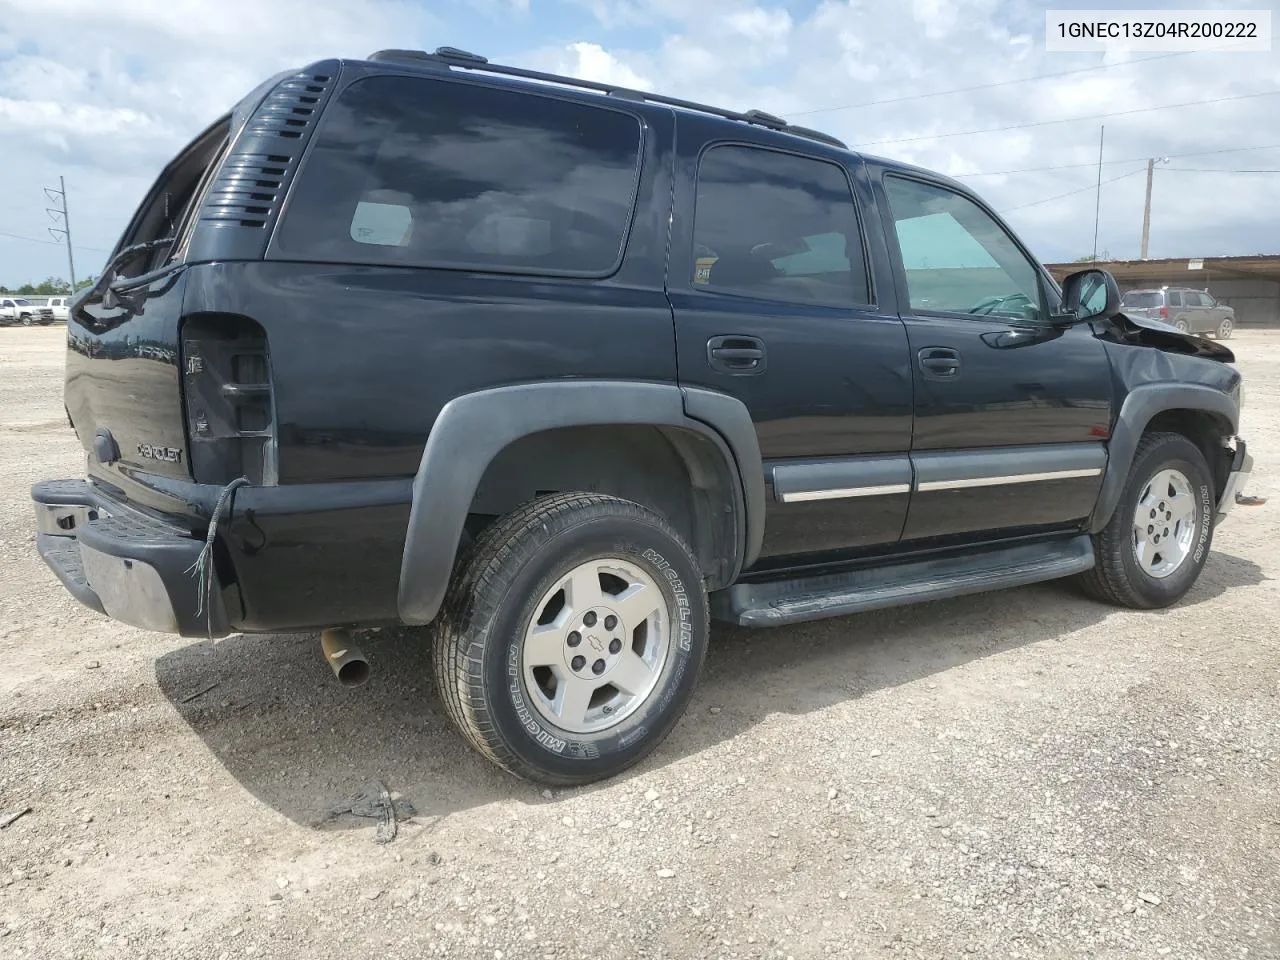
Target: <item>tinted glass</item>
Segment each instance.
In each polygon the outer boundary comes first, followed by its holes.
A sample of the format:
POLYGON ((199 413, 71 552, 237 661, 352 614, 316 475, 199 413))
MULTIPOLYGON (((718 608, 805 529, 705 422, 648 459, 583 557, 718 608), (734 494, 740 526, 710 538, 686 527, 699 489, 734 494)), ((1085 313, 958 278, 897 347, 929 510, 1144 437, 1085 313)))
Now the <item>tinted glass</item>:
MULTIPOLYGON (((1170 291, 1166 293, 1167 299, 1167 306, 1180 307, 1184 305, 1183 295, 1179 292, 1175 291, 1170 291)), ((1186 305, 1193 305, 1192 301, 1188 300, 1186 305)))
POLYGON ((1163 302, 1160 292, 1128 292, 1122 298, 1122 306, 1138 309, 1145 309, 1161 306, 1163 302))
POLYGON ((376 77, 353 84, 327 111, 276 240, 282 255, 307 259, 435 265, 556 274, 606 274, 617 266, 631 217, 638 174, 641 128, 635 116, 553 98, 456 83, 398 77, 376 77))
POLYGON ((886 184, 903 259, 911 308, 918 311, 970 314, 977 316, 1003 316, 1034 321, 1040 318, 1039 271, 995 220, 967 197, 936 186, 890 176, 886 184))
POLYGON ((1201 294, 1189 291, 1182 294, 1185 305, 1191 307, 1199 307, 1208 306, 1201 294))
POLYGON ((725 146, 709 150, 699 165, 695 215, 693 280, 697 287, 776 300, 844 306, 869 303, 867 274, 857 217, 847 176, 839 165, 749 147, 725 146))

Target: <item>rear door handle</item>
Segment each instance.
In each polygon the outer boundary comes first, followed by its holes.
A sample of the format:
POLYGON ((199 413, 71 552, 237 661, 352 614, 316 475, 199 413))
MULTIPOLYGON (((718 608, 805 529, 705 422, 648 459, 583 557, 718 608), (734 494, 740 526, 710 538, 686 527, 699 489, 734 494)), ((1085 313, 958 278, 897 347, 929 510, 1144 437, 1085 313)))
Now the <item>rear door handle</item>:
POLYGON ((918 362, 926 377, 933 379, 953 379, 959 376, 961 369, 961 358, 959 352, 951 348, 937 347, 922 348, 918 353, 918 362))
POLYGON ((763 341, 758 338, 748 336, 726 335, 709 338, 707 345, 707 356, 709 365, 716 370, 733 375, 754 375, 764 372, 766 365, 766 353, 763 341))

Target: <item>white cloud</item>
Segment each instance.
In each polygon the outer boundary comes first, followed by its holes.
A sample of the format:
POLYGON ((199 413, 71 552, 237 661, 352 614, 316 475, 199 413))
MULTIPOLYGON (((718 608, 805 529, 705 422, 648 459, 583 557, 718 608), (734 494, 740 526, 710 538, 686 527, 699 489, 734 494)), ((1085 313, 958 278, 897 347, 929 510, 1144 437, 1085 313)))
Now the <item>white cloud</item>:
POLYGON ((569 45, 554 72, 587 80, 633 88, 652 88, 652 82, 594 43, 578 42, 569 45))

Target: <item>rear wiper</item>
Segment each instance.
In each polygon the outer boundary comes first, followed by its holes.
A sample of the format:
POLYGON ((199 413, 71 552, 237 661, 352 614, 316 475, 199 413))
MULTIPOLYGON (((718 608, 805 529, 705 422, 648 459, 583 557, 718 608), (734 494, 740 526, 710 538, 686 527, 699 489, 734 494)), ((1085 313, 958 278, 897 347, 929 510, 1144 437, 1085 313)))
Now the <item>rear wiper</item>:
POLYGON ((142 253, 172 244, 176 238, 172 236, 162 238, 135 244, 123 249, 109 260, 98 279, 85 295, 78 299, 76 306, 77 315, 83 311, 83 305, 91 301, 100 300, 111 287, 115 279, 117 268, 142 253))

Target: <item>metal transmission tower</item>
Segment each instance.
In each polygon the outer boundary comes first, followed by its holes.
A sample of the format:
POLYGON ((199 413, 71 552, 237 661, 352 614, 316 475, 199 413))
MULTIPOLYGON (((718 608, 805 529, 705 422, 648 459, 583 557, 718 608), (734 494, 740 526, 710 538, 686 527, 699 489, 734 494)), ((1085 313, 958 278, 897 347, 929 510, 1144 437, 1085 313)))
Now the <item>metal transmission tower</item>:
POLYGON ((61 226, 52 226, 48 228, 50 234, 56 239, 65 238, 68 259, 70 286, 70 293, 74 295, 76 288, 76 283, 70 226, 64 178, 60 176, 59 181, 60 185, 58 189, 50 188, 44 188, 46 195, 51 202, 60 203, 60 207, 47 208, 47 212, 57 225, 60 218, 61 226))

